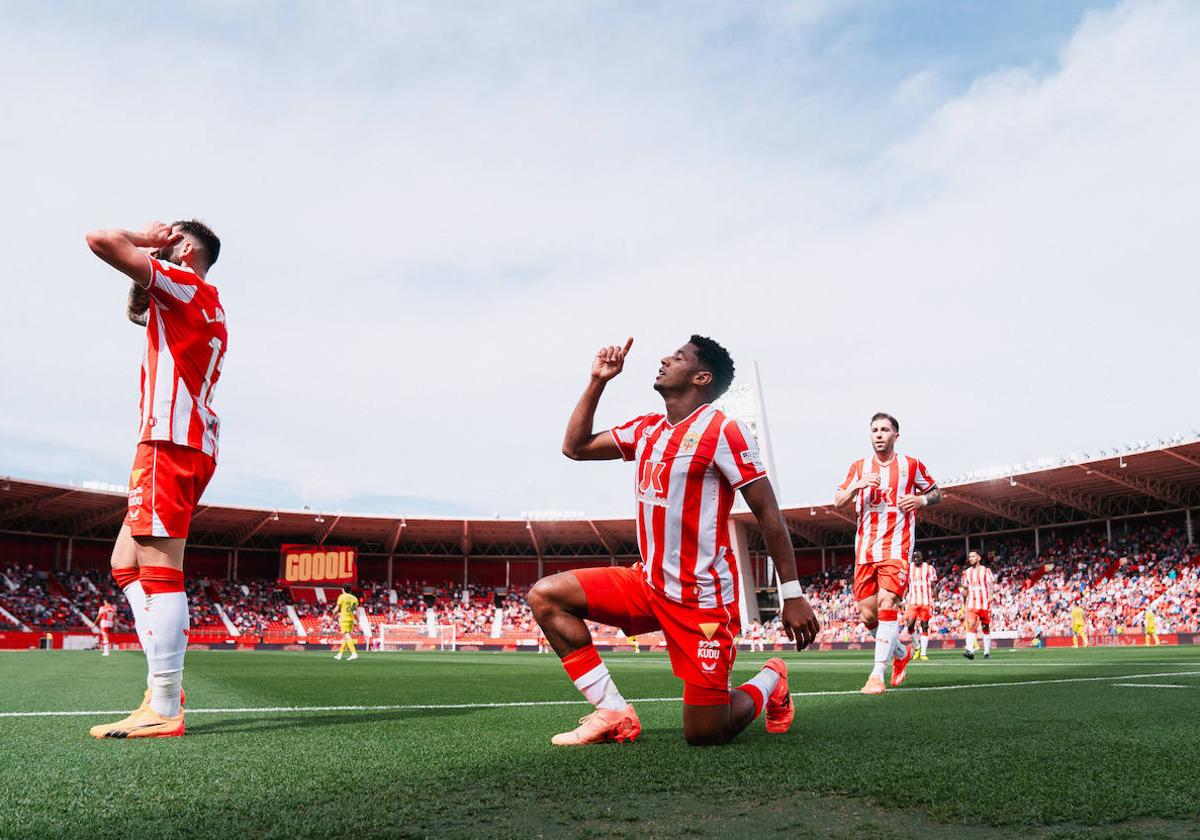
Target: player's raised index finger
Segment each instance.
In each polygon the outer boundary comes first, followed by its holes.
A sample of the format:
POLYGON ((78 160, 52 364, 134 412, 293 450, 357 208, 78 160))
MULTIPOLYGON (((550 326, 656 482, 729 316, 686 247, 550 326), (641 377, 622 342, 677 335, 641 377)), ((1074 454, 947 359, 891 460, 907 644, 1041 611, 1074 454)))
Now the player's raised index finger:
POLYGON ((627 355, 632 346, 634 341, 634 337, 629 337, 622 351, 622 356, 627 355))

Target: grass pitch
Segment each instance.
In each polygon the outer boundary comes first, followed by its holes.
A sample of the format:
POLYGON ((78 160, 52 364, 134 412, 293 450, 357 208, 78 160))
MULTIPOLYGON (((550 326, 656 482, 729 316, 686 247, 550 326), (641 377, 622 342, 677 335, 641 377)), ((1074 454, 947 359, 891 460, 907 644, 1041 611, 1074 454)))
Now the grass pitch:
MULTIPOLYGON (((10 713, 125 711, 140 701, 145 661, 136 653, 0 652, 0 837, 482 837, 788 836, 795 837, 1200 837, 1200 648, 997 651, 991 661, 966 662, 957 652, 936 652, 929 662, 914 663, 906 687, 876 698, 856 695, 869 669, 870 652, 787 654, 798 714, 790 734, 768 737, 760 720, 728 747, 689 749, 681 738, 680 688, 662 654, 605 656, 626 698, 665 698, 636 704, 644 727, 637 744, 552 749, 549 738, 589 711, 553 657, 530 654, 368 653, 355 662, 337 662, 325 654, 276 652, 192 652, 187 657, 188 735, 180 740, 94 741, 87 728, 115 715, 14 716, 10 713)), ((765 656, 741 654, 734 679, 749 677, 765 656)))

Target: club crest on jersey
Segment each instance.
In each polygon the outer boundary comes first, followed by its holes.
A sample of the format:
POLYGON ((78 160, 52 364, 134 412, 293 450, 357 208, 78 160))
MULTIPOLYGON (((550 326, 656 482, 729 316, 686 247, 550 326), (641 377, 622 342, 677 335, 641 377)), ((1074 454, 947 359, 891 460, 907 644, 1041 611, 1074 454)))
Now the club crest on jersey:
POLYGON ((700 440, 700 433, 690 432, 685 435, 680 446, 680 451, 684 453, 689 453, 695 450, 700 440))

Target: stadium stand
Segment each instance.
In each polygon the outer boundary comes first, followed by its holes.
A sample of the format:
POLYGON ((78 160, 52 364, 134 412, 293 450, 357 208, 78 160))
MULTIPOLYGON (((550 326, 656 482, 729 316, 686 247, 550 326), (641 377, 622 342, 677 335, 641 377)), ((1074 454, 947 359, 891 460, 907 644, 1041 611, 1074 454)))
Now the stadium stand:
MULTIPOLYGON (((1161 633, 1199 634, 1195 532, 1200 519, 1200 440, 1177 440, 1115 452, 944 480, 944 504, 919 514, 918 545, 936 564, 940 576, 932 630, 937 638, 958 635, 962 602, 955 586, 968 547, 983 550, 998 582, 993 630, 1019 641, 1064 637, 1071 603, 1082 602, 1095 635, 1111 638, 1137 633, 1149 605, 1157 611, 1161 633)), ((536 645, 540 635, 523 601, 524 590, 539 576, 571 568, 634 562, 637 552, 634 522, 629 518, 479 520, 314 514, 310 511, 272 511, 210 505, 196 511, 187 557, 187 590, 192 611, 192 643, 250 645, 324 641, 336 635, 331 605, 318 602, 315 589, 290 589, 278 580, 282 544, 354 545, 358 553, 358 585, 367 626, 429 624, 452 625, 462 644, 494 644, 497 612, 502 646, 536 645)), ((120 493, 7 479, 0 499, 0 644, 11 644, 19 632, 91 633, 80 613, 92 618, 104 597, 119 607, 117 633, 131 631, 131 616, 107 569, 108 554, 127 503, 120 493)), ((859 645, 869 637, 858 623, 850 591, 854 522, 826 503, 784 509, 808 593, 824 622, 821 644, 859 645)), ((743 614, 766 622, 768 643, 782 641, 772 620, 777 603, 769 561, 751 515, 736 511, 731 535, 743 578, 743 614)), ((608 643, 624 644, 623 638, 605 629, 608 643)))

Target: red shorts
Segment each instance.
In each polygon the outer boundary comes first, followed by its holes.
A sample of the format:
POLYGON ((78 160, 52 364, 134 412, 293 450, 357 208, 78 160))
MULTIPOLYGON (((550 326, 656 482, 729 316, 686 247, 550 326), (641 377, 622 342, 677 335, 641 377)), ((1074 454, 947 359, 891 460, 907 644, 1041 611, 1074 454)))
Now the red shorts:
POLYGON ((931 620, 931 608, 927 605, 917 605, 909 604, 906 608, 906 620, 911 621, 920 621, 927 622, 931 620))
POLYGON ((139 442, 130 478, 128 497, 128 511, 125 521, 134 536, 186 538, 194 510, 215 470, 215 460, 201 451, 163 441, 139 442))
POLYGON ((980 623, 984 625, 990 625, 990 610, 976 609, 966 609, 966 616, 973 616, 977 617, 980 623))
POLYGON ((587 599, 588 619, 621 629, 628 637, 662 629, 674 674, 685 683, 684 702, 691 705, 722 705, 730 703, 730 676, 736 653, 735 638, 740 631, 740 613, 724 608, 704 609, 677 604, 651 589, 645 580, 640 565, 632 567, 608 567, 579 569, 572 572, 583 587, 587 599))
POLYGON ((853 595, 856 602, 876 594, 880 588, 887 590, 902 598, 907 590, 909 578, 908 560, 886 560, 872 563, 857 563, 855 570, 853 588, 853 595))

